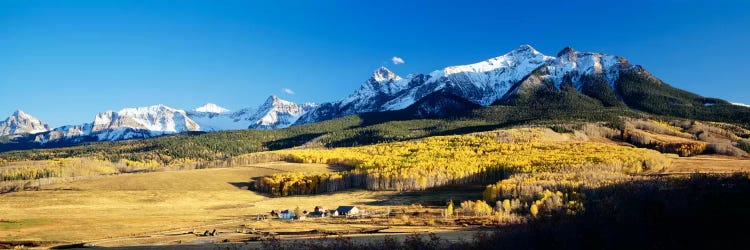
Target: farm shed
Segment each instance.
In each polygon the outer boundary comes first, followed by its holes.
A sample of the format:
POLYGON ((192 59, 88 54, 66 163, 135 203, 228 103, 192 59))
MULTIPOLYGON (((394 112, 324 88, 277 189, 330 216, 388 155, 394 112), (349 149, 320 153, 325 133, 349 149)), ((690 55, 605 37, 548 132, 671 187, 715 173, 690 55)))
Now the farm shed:
POLYGON ((355 206, 339 206, 336 210, 340 216, 349 216, 356 215, 361 211, 355 206))

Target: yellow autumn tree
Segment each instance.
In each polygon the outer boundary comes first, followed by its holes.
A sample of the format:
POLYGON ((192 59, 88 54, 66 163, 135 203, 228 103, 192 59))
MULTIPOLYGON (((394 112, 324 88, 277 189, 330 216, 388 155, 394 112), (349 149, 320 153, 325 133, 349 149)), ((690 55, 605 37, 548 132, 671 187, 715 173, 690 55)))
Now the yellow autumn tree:
POLYGON ((445 216, 448 217, 452 216, 454 213, 453 201, 451 200, 449 200, 447 207, 445 211, 445 216))
POLYGON ((511 211, 511 204, 509 199, 504 199, 502 203, 503 212, 508 213, 512 212, 511 211))
POLYGON ((487 216, 492 214, 492 207, 488 205, 485 201, 480 200, 476 200, 474 203, 474 208, 473 206, 474 214, 477 216, 487 216))

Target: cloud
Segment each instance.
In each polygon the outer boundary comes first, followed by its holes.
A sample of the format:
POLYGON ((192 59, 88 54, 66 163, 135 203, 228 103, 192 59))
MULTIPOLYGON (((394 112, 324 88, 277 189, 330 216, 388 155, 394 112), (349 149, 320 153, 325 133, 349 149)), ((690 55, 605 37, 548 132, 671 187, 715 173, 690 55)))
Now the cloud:
POLYGON ((405 63, 404 59, 403 59, 399 57, 395 56, 391 58, 392 62, 392 63, 396 65, 400 64, 404 64, 405 63))
POLYGON ((283 92, 287 94, 291 94, 292 95, 296 93, 292 90, 288 88, 283 88, 282 91, 283 92))

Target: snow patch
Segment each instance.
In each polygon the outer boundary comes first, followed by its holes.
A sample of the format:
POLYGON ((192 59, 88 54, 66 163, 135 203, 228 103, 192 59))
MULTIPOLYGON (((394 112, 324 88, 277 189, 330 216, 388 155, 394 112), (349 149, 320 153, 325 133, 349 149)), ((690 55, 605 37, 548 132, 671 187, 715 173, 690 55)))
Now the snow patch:
POLYGON ((200 126, 202 131, 210 132, 224 130, 235 130, 252 128, 257 129, 265 129, 282 128, 290 126, 302 115, 314 108, 318 106, 312 103, 298 104, 285 100, 281 99, 274 95, 272 95, 261 105, 257 109, 251 108, 246 108, 233 113, 220 113, 188 112, 188 116, 200 126))
POLYGON ((207 103, 200 107, 198 107, 193 109, 193 111, 197 112, 212 113, 226 113, 231 111, 227 109, 212 103, 207 103))

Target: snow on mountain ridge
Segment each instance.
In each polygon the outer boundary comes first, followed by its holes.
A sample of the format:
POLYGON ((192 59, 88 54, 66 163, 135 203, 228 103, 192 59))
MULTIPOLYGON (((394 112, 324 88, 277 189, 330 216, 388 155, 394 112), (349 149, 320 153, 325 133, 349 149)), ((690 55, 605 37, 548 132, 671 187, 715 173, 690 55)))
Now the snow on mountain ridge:
POLYGON ((564 80, 569 79, 577 89, 581 90, 581 77, 585 75, 602 75, 612 88, 619 75, 620 71, 632 67, 624 58, 600 53, 577 52, 568 46, 554 57, 545 55, 527 44, 502 55, 472 64, 449 66, 442 69, 433 71, 426 75, 420 74, 411 74, 405 78, 396 80, 395 74, 392 75, 382 67, 376 70, 373 76, 362 84, 358 90, 337 102, 327 103, 301 117, 298 123, 309 123, 359 113, 398 110, 406 108, 432 93, 443 91, 482 106, 488 106, 506 96, 514 86, 533 73, 538 72, 537 81, 551 81, 558 89, 564 80), (382 77, 389 74, 392 77, 382 77))
POLYGON ((386 68, 382 67, 376 70, 371 78, 366 81, 353 93, 338 101, 322 105, 317 109, 310 112, 301 118, 299 123, 309 123, 358 113, 397 110, 403 109, 413 104, 420 99, 432 93, 443 90, 466 99, 477 104, 485 106, 490 104, 502 96, 516 83, 540 66, 554 60, 555 57, 546 56, 528 45, 523 45, 518 48, 503 55, 480 62, 471 64, 447 67, 427 74, 411 74, 405 78, 396 77, 387 72, 386 68), (380 77, 384 75, 391 75, 391 77, 380 77))
POLYGON ((547 56, 528 45, 523 45, 518 48, 500 56, 476 63, 464 65, 450 66, 443 69, 434 71, 429 74, 429 78, 421 88, 414 88, 389 101, 383 105, 384 110, 399 110, 407 107, 422 98, 433 92, 448 88, 470 101, 483 106, 489 105, 502 96, 516 83, 536 69, 546 63, 553 61, 555 57, 547 56))
POLYGON ((189 131, 200 131, 200 126, 190 119, 185 111, 159 104, 151 106, 132 108, 126 108, 117 112, 111 111, 102 112, 96 115, 90 134, 96 134, 100 140, 118 140, 136 138, 145 138, 159 135, 186 132, 189 131))
POLYGON ((568 46, 560 52, 555 60, 547 65, 549 73, 546 78, 551 80, 558 89, 562 83, 565 76, 569 76, 574 84, 574 87, 580 91, 581 87, 579 80, 581 76, 586 75, 601 74, 614 90, 614 83, 619 75, 620 65, 624 59, 618 56, 592 52, 578 52, 568 46))
POLYGON ((143 129, 151 131, 169 132, 173 133, 191 131, 197 131, 201 128, 186 116, 187 115, 185 111, 172 108, 161 104, 151 106, 132 108, 126 108, 117 112, 117 117, 127 117, 136 123, 141 126, 125 126, 137 129, 143 129))
POLYGON ((250 128, 255 129, 267 129, 288 127, 295 122, 303 114, 317 105, 312 103, 298 104, 285 100, 281 99, 277 96, 271 95, 257 108, 245 108, 233 113, 214 113, 198 112, 197 108, 186 114, 200 126, 202 130, 208 132, 224 130, 229 130, 246 129, 250 128))
POLYGON ((83 136, 86 136, 91 134, 93 126, 93 123, 86 123, 79 125, 67 125, 56 128, 45 133, 40 133, 36 134, 34 141, 44 144, 53 141, 62 139, 66 139, 71 140, 76 142, 80 142, 83 136))
POLYGON ((385 67, 381 67, 374 71, 372 76, 361 85, 359 89, 352 94, 343 99, 338 101, 336 105, 341 106, 352 105, 352 109, 367 111, 374 109, 372 103, 357 103, 358 100, 377 98, 380 96, 388 96, 396 94, 406 88, 412 76, 404 79, 394 73, 385 67))
POLYGON ((207 103, 202 106, 193 109, 192 111, 196 112, 213 113, 225 113, 230 112, 230 110, 217 105, 213 103, 207 103))
POLYGON ((374 72, 372 78, 374 80, 380 82, 393 80, 394 81, 401 80, 401 77, 397 75, 385 67, 383 66, 382 66, 374 72))
MULTIPOLYGON (((459 73, 482 73, 492 71, 501 68, 507 68, 518 67, 520 63, 524 63, 529 60, 518 60, 521 59, 535 59, 541 61, 555 60, 555 57, 547 56, 538 51, 529 45, 521 45, 519 48, 500 56, 476 63, 466 65, 450 66, 443 69, 443 74, 436 74, 436 76, 448 76, 459 73)), ((522 71, 532 71, 527 68, 522 71)))
POLYGON ((267 129, 282 128, 290 126, 295 123, 300 116, 304 115, 307 111, 316 107, 315 104, 308 103, 300 105, 289 101, 283 100, 274 95, 272 95, 259 107, 254 117, 255 122, 249 126, 249 128, 256 129, 267 129))

